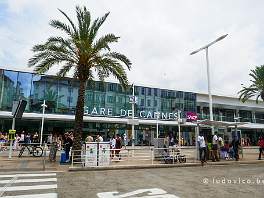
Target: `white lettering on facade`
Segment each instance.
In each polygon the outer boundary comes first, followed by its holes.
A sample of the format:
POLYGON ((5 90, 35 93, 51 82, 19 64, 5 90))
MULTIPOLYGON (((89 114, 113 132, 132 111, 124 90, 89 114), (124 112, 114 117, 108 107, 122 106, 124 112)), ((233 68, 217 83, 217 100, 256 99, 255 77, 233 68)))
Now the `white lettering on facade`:
POLYGON ((98 113, 96 107, 94 107, 91 113, 92 114, 96 114, 97 116, 98 113))
POLYGON ((154 112, 154 117, 155 119, 159 119, 160 117, 160 112, 154 112))
POLYGON ((112 116, 112 109, 108 109, 108 116, 112 116))
POLYGON ((145 118, 145 111, 140 111, 140 116, 141 118, 145 118))
POLYGON ((127 113, 128 117, 132 117, 132 110, 128 110, 127 112, 129 113, 127 113))
POLYGON ((153 114, 149 111, 147 115, 147 118, 153 118, 152 115, 153 114))
POLYGON ((121 117, 125 117, 127 114, 126 110, 122 109, 120 111, 120 115, 121 117))
POLYGON ((86 105, 84 108, 84 115, 88 115, 89 114, 88 107, 86 105))
POLYGON ((105 110, 107 109, 103 108, 100 108, 100 115, 105 115, 105 110))
POLYGON ((167 113, 163 113, 162 111, 161 116, 162 114, 161 119, 167 119, 168 115, 167 113))
MULTIPOLYGON (((178 118, 178 113, 176 112, 165 112, 151 111, 147 111, 141 110, 143 111, 135 112, 135 118, 144 118, 151 119, 170 120, 177 120, 178 118)), ((86 106, 84 108, 84 115, 94 115, 109 116, 113 116, 113 109, 111 108, 102 108, 96 107, 90 108, 86 106), (92 110, 92 111, 89 110, 93 109, 92 110)), ((120 111, 118 116, 123 117, 132 117, 132 110, 120 109, 120 111)), ((197 120, 197 116, 188 116, 188 118, 196 118, 197 120)))

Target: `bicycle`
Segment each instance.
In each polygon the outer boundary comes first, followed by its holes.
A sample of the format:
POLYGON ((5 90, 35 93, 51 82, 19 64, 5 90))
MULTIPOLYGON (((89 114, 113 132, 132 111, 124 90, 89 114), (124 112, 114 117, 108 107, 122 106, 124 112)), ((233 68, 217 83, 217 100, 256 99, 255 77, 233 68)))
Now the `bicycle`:
POLYGON ((41 157, 43 154, 43 149, 39 146, 29 145, 25 144, 27 145, 22 145, 22 147, 18 156, 19 157, 21 157, 23 154, 26 148, 28 149, 29 154, 31 154, 35 157, 41 157))

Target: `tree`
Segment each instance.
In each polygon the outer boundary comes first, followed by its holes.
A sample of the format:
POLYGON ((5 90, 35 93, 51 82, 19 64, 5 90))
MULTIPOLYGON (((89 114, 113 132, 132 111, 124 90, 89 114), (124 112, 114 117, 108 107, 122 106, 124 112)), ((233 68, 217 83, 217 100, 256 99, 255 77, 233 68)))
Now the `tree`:
POLYGON ((123 87, 127 87, 128 81, 125 67, 130 71, 131 65, 130 60, 124 55, 120 53, 112 51, 109 45, 118 41, 119 38, 113 34, 106 34, 97 39, 97 35, 100 28, 107 18, 110 13, 106 13, 103 17, 93 20, 92 22, 90 13, 85 6, 81 8, 78 5, 76 8, 77 24, 74 23, 66 13, 59 9, 60 13, 66 18, 67 22, 66 24, 58 20, 51 20, 50 25, 54 28, 60 30, 67 35, 63 37, 60 36, 48 38, 46 42, 42 44, 35 45, 32 50, 34 54, 32 58, 28 60, 28 64, 31 68, 33 66, 35 71, 40 74, 47 72, 51 67, 61 65, 61 67, 57 74, 59 77, 64 77, 71 71, 73 71, 73 77, 79 80, 79 88, 75 116, 74 135, 73 150, 80 150, 81 146, 83 122, 84 108, 84 98, 87 82, 93 80, 94 76, 98 76, 100 80, 103 80, 111 75, 112 75, 120 82, 123 87))
POLYGON ((260 65, 262 66, 257 66, 254 70, 252 69, 249 75, 252 79, 250 80, 252 84, 249 86, 248 87, 244 86, 242 88, 238 93, 239 95, 239 99, 243 102, 247 101, 248 99, 253 97, 256 96, 256 102, 257 104, 260 96, 263 102, 264 100, 264 65, 260 65))

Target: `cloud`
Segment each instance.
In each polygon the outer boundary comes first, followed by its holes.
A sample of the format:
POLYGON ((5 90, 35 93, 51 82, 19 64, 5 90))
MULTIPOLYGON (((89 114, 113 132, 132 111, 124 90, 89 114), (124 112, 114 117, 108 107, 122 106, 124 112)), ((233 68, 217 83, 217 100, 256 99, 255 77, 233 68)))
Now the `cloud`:
MULTIPOLYGON (((227 32, 229 36, 209 49, 210 66, 211 70, 212 92, 216 94, 236 96, 236 94, 241 87, 241 83, 247 84, 249 80, 249 70, 264 63, 263 51, 263 23, 264 17, 261 13, 264 2, 260 1, 254 2, 236 0, 232 1, 224 0, 220 2, 205 0, 198 1, 192 0, 181 1, 177 0, 136 0, 132 1, 128 0, 85 0, 81 1, 69 0, 37 0, 6 0, 5 6, 0 4, 5 14, 0 16, 0 20, 4 22, 0 24, 0 65, 7 65, 11 68, 18 68, 22 70, 26 68, 27 61, 32 55, 30 50, 34 44, 44 41, 48 36, 58 32, 51 29, 48 24, 51 19, 64 19, 56 8, 61 8, 71 16, 74 16, 74 8, 76 4, 85 5, 89 8, 93 16, 101 16, 108 11, 112 12, 104 25, 101 34, 109 32, 114 33, 121 37, 120 42, 114 45, 114 49, 127 55, 133 62, 132 70, 128 74, 130 82, 135 82, 136 84, 166 88, 207 93, 207 83, 205 53, 200 52, 190 57, 190 52, 201 47, 227 32)), ((50 73, 56 72, 55 67, 50 73)))

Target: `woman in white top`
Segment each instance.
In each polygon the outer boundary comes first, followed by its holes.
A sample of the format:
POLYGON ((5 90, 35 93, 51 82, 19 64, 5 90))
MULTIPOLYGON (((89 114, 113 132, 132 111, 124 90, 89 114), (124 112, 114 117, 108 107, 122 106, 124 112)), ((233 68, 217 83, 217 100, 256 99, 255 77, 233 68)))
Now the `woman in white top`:
POLYGON ((116 146, 116 140, 114 135, 110 140, 110 148, 113 149, 111 153, 112 153, 111 158, 113 158, 115 154, 115 150, 114 150, 116 146))
POLYGON ((13 150, 16 150, 14 151, 18 150, 18 143, 20 140, 20 138, 18 134, 16 134, 15 140, 13 146, 13 150))

